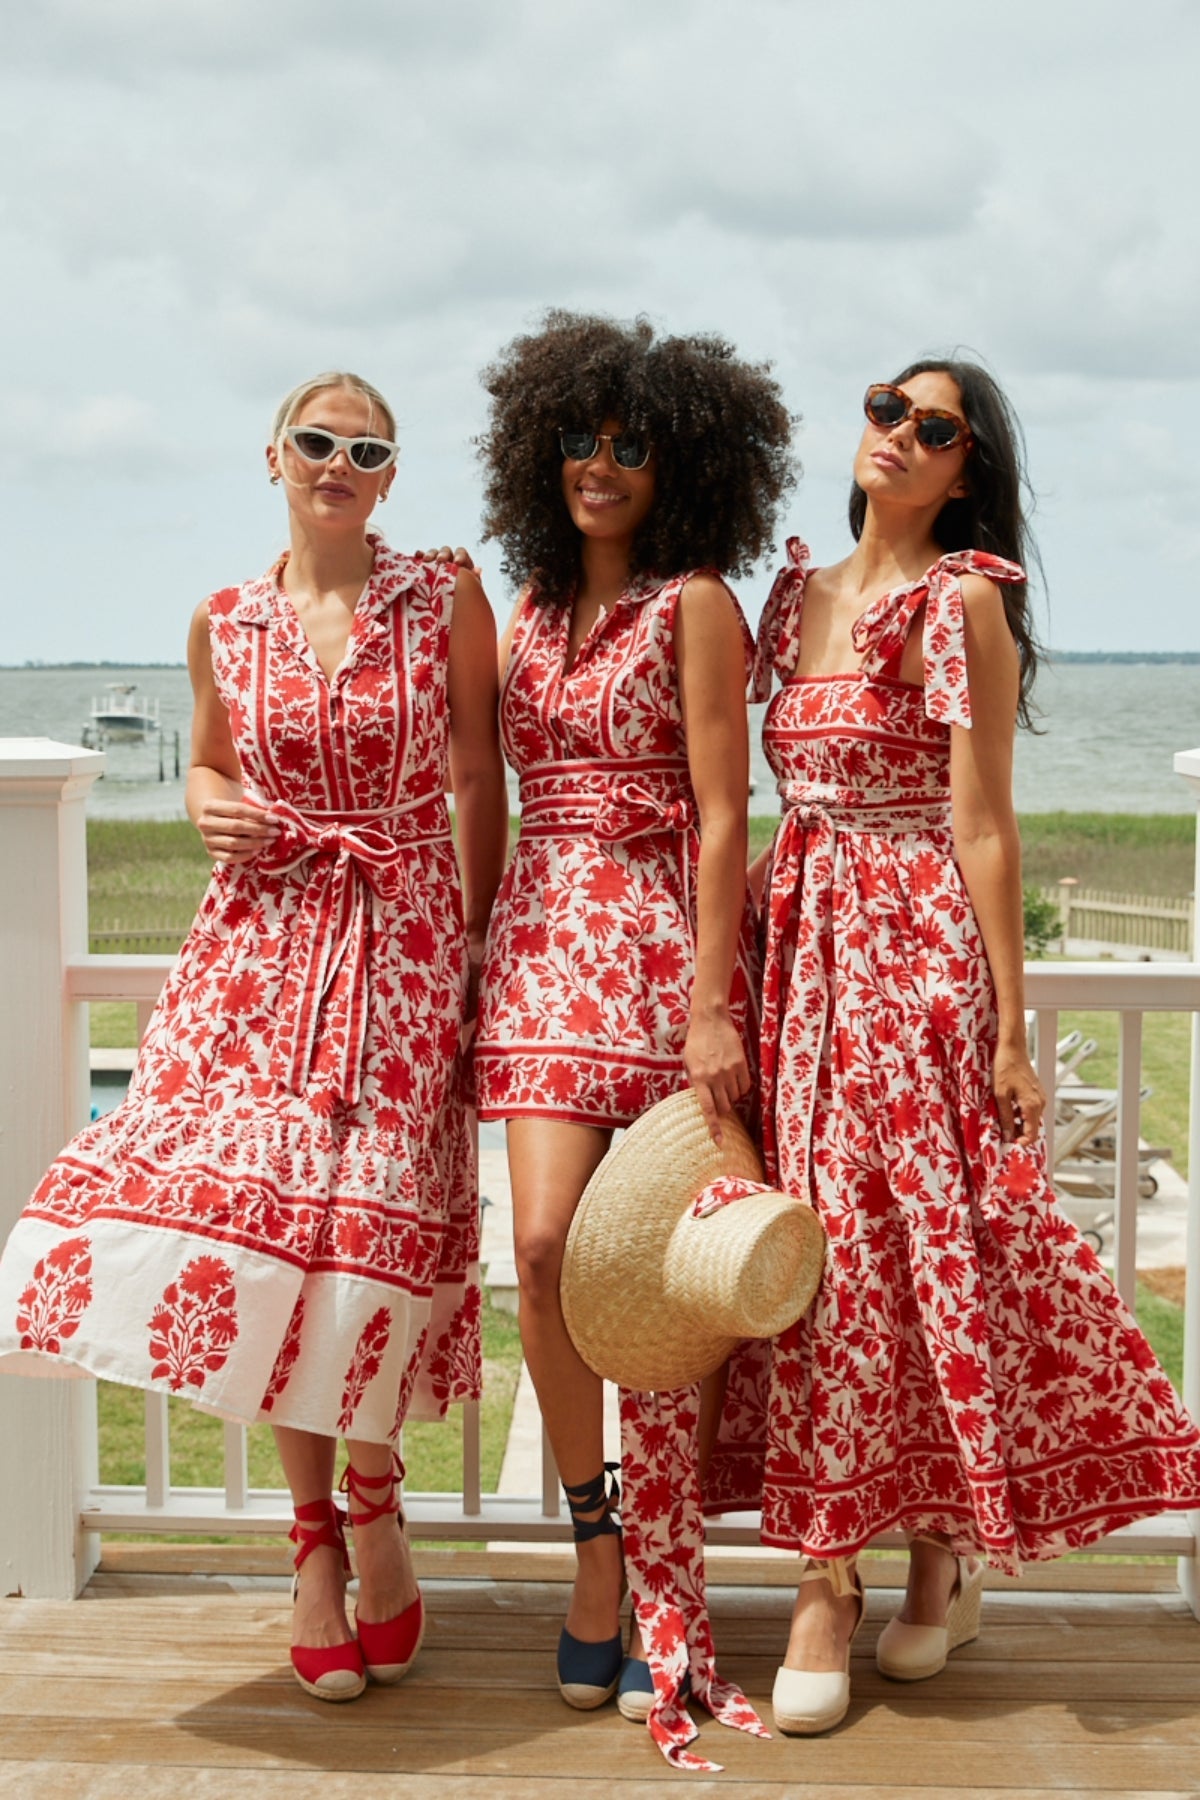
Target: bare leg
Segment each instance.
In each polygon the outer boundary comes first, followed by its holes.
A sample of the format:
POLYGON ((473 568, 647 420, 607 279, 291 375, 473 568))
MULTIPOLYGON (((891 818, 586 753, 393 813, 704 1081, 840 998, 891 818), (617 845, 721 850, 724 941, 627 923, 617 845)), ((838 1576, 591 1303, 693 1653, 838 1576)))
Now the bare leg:
POLYGON ((844 1670, 847 1648, 860 1614, 860 1602, 855 1594, 836 1596, 829 1581, 804 1581, 799 1587, 793 1613, 784 1667, 816 1673, 820 1672, 835 1673, 844 1670))
MULTIPOLYGON (((611 1133, 554 1120, 509 1120, 507 1134, 513 1200, 515 1252, 520 1288, 519 1318, 524 1353, 563 1482, 577 1486, 593 1478, 603 1463, 602 1383, 580 1358, 564 1325, 559 1294, 559 1280, 568 1229, 587 1182, 605 1154, 611 1133)), ((568 1631, 583 1642, 603 1642, 618 1633, 622 1575, 619 1540, 608 1534, 577 1545, 578 1571, 566 1622, 568 1631)))
MULTIPOLYGON (((941 1534, 929 1533, 936 1542, 919 1539, 909 1542, 910 1562, 905 1602, 896 1617, 903 1623, 939 1626, 944 1624, 958 1574, 957 1561, 949 1546, 949 1541, 941 1534)), ((978 1566, 977 1559, 971 1558, 970 1565, 972 1572, 978 1566)))
MULTIPOLYGON (((362 1508, 351 1498, 350 1513, 359 1583, 356 1616, 368 1624, 381 1623, 397 1616, 418 1598, 419 1590, 413 1570, 408 1542, 395 1514, 387 1514, 369 1523, 355 1523, 355 1516, 362 1508)), ((375 1479, 389 1475, 393 1466, 393 1445, 347 1439, 347 1449, 352 1466, 360 1475, 375 1479)), ((370 1490, 373 1501, 385 1500, 388 1490, 382 1485, 370 1490)))
MULTIPOLYGON (((345 1611, 345 1577, 340 1554, 331 1547, 321 1546, 309 1553, 299 1574, 292 1633, 292 1644, 321 1649, 353 1639, 345 1611)), ((336 1439, 290 1428, 274 1427, 274 1435, 294 1505, 300 1506, 327 1499, 332 1496, 336 1439)))

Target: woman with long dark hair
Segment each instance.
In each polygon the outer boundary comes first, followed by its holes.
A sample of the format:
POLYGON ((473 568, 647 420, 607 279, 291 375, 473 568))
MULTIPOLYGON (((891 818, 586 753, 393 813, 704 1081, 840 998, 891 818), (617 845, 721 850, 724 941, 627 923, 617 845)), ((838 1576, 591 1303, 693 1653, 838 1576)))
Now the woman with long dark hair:
POLYGON ((558 1652, 559 1687, 571 1706, 601 1705, 621 1683, 621 1710, 644 1719, 653 1694, 644 1660, 624 1663, 618 1621, 623 1565, 603 1467, 601 1383, 579 1357, 564 1326, 558 1282, 566 1236, 578 1202, 613 1133, 691 1082, 712 1130, 753 1091, 757 959, 744 861, 749 760, 744 688, 752 642, 723 576, 746 571, 768 547, 778 502, 791 480, 790 420, 773 379, 713 337, 659 337, 649 326, 553 311, 540 331, 518 338, 484 374, 493 407, 481 450, 486 474, 486 531, 503 545, 506 569, 523 588, 502 647, 501 729, 507 756, 521 776, 522 834, 494 909, 483 975, 475 1055, 480 1117, 507 1120, 523 1345, 575 1523, 580 1566, 558 1652))
MULTIPOLYGON (((1108 1531, 1165 1507, 1195 1507, 1200 1496, 1200 1438, 1089 1246, 1056 1206, 1040 1137, 1046 1100, 1026 1052, 1020 847, 1010 791, 1014 729, 1027 712, 1036 656, 1028 613, 1020 433, 993 377, 970 361, 922 360, 868 389, 849 511, 856 546, 842 562, 816 569, 795 539, 760 624, 755 697, 771 700, 763 735, 784 808, 769 860, 760 1084, 767 1178, 816 1205, 829 1240, 825 1277, 811 1313, 772 1346, 763 1494, 764 1540, 805 1554, 788 1649, 774 1689, 775 1724, 802 1735, 834 1726, 849 1707, 849 1643, 864 1613, 855 1555, 883 1530, 901 1527, 912 1546, 907 1598, 878 1641, 877 1666, 895 1680, 925 1679, 977 1631, 984 1559, 1007 1571, 1084 1546, 1108 1531)), ((731 1382, 722 1436, 744 1434, 752 1395, 731 1382)))

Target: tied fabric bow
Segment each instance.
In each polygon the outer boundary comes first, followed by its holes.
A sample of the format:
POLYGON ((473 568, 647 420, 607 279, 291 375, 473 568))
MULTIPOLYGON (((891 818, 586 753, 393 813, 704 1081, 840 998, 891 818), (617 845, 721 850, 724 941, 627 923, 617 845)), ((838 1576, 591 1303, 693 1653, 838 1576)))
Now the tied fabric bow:
MULTIPOLYGON (((880 594, 856 621, 852 633, 853 644, 863 658, 862 671, 868 678, 887 673, 902 652, 917 611, 926 606, 923 634, 924 703, 927 716, 937 722, 971 728, 971 715, 964 644, 961 575, 973 572, 1000 584, 1025 582, 1025 572, 1016 564, 986 552, 969 550, 948 553, 914 582, 880 594)), ((794 672, 799 650, 800 620, 804 590, 811 570, 809 549, 799 538, 790 538, 786 545, 788 561, 777 576, 762 615, 749 697, 754 703, 769 700, 775 674, 786 681, 794 672)))
MULTIPOLYGON (((268 809, 287 829, 275 849, 263 853, 263 866, 283 874, 311 858, 315 860, 291 935, 270 1065, 271 1074, 291 1092, 302 1092, 310 1078, 322 1016, 326 1041, 333 1043, 336 1062, 330 1086, 338 1097, 351 1107, 359 1101, 369 1005, 368 946, 371 892, 391 903, 409 891, 403 862, 413 839, 402 840, 378 823, 333 815, 307 814, 281 800, 270 800, 268 809)), ((431 796, 423 796, 384 815, 390 819, 429 803, 431 796)), ((422 834, 423 842, 448 835, 448 830, 422 834)))
POLYGON ((851 634, 855 647, 863 656, 863 672, 871 677, 885 672, 901 655, 916 613, 923 603, 926 610, 923 630, 924 702, 926 715, 934 721, 970 729, 972 721, 965 653, 961 575, 972 572, 999 583, 1023 582, 1026 576, 1020 566, 983 552, 970 550, 947 554, 916 582, 887 592, 874 601, 856 621, 851 634))
MULTIPOLYGON (((622 1514, 627 1572, 636 1615, 654 1681, 655 1698, 648 1721, 650 1733, 672 1767, 718 1773, 721 1766, 687 1749, 698 1733, 685 1705, 684 1688, 722 1724, 766 1739, 770 1734, 740 1688, 718 1677, 705 1592, 703 1511, 699 1477, 699 1383, 668 1392, 620 1392, 625 1503, 622 1514)), ((720 1176, 703 1189, 691 1206, 693 1217, 704 1218, 747 1196, 767 1191, 763 1183, 720 1176)))
POLYGON ((748 697, 753 704, 770 700, 774 675, 778 673, 785 681, 794 669, 798 654, 800 610, 810 565, 810 550, 801 539, 794 537, 786 541, 787 562, 776 577, 761 617, 748 697))
POLYGON ((686 792, 667 797, 635 781, 622 781, 611 784, 605 791, 594 818, 593 829, 598 839, 616 842, 660 831, 685 831, 696 822, 695 804, 686 792))
POLYGON ((634 1608, 654 1681, 655 1697, 646 1725, 667 1760, 674 1768, 717 1773, 721 1766, 687 1749, 699 1733, 684 1704, 684 1682, 689 1682, 691 1695, 722 1724, 762 1738, 771 1736, 740 1688, 718 1677, 705 1594, 703 1518, 698 1467, 699 1383, 667 1393, 621 1391, 623 1508, 622 1517, 627 1572, 634 1608))

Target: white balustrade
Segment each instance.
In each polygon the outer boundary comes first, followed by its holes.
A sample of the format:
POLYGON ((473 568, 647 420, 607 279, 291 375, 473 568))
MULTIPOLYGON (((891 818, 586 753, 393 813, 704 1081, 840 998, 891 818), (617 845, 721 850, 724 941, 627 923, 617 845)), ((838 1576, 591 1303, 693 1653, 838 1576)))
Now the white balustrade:
MULTIPOLYGON (((84 795, 104 762, 98 754, 37 740, 0 740, 0 853, 5 871, 22 871, 0 889, 0 941, 4 945, 6 1006, 0 1041, 0 1239, 6 1234, 47 1163, 88 1114, 86 1002, 133 1000, 142 1030, 172 958, 87 955, 84 795)), ((166 1397, 152 1392, 145 1399, 146 1483, 126 1488, 102 1484, 97 1479, 94 1384, 89 1381, 33 1381, 0 1376, 0 1571, 2 1591, 51 1596, 75 1593, 94 1567, 99 1532, 279 1534, 292 1520, 287 1493, 249 1488, 244 1427, 226 1425, 223 1488, 187 1489, 172 1485, 166 1397)), ((1027 1002, 1038 1014, 1039 1075, 1053 1092, 1058 1015, 1064 1011, 1112 1011, 1120 1019, 1114 1269, 1117 1287, 1132 1306, 1135 1292, 1142 1022, 1148 1011, 1193 1014, 1184 1396, 1194 1416, 1200 1411, 1200 954, 1190 963, 1052 963, 1027 965, 1027 1002)), ((552 1457, 544 1433, 541 1493, 513 1497, 482 1492, 479 1406, 462 1407, 463 1485, 459 1494, 405 1493, 405 1507, 415 1536, 448 1540, 567 1540, 552 1457)), ((1200 1618, 1200 1515, 1169 1515, 1126 1528, 1093 1548, 1126 1554, 1178 1554, 1181 1589, 1200 1618)), ((709 1522, 712 1543, 756 1544, 758 1516, 744 1513, 709 1522)), ((1200 750, 1175 758, 1200 803, 1200 750)))

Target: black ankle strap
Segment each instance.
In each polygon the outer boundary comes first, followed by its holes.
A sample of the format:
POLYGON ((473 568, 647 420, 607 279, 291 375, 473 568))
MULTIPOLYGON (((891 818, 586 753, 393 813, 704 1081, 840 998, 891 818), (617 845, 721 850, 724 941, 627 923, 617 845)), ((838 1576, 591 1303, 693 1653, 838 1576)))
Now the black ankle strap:
POLYGON ((572 1518, 573 1535, 576 1542, 585 1542, 602 1535, 620 1535, 620 1525, 614 1513, 620 1502, 620 1491, 616 1473, 619 1467, 617 1463, 605 1463, 598 1474, 585 1483, 573 1485, 562 1483, 572 1518), (601 1508, 605 1509, 596 1520, 580 1516, 601 1508))

